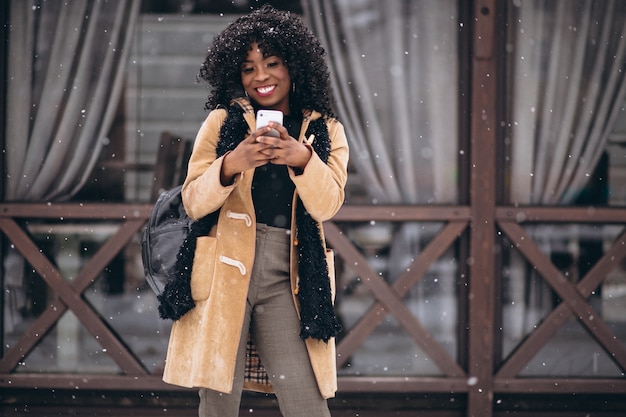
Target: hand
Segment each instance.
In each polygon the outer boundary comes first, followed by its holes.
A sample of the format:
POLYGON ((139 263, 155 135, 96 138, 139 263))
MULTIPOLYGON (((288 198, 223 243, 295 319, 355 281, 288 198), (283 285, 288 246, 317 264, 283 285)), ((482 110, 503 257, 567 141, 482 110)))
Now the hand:
POLYGON ((264 147, 259 151, 266 159, 267 162, 279 165, 287 165, 294 168, 302 170, 306 166, 311 156, 311 150, 307 147, 289 135, 287 129, 283 126, 274 122, 270 122, 269 126, 258 130, 257 132, 262 131, 261 135, 256 135, 256 141, 264 147), (272 128, 279 132, 280 137, 263 136, 272 128))
POLYGON ((258 137, 270 131, 271 127, 264 127, 255 131, 242 141, 238 145, 234 150, 225 155, 222 165, 220 178, 223 185, 228 185, 233 183, 234 176, 244 171, 264 165, 268 162, 268 157, 261 152, 267 146, 257 141, 258 137))

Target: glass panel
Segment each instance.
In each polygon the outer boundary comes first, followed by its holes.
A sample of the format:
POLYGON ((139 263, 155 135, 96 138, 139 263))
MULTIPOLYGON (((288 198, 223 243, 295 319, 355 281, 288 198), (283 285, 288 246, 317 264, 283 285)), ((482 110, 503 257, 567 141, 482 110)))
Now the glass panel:
POLYGON ((198 84, 196 78, 208 44, 235 16, 211 15, 143 14, 140 19, 132 47, 128 73, 128 89, 125 99, 127 121, 124 133, 126 137, 124 144, 128 160, 148 165, 148 170, 126 170, 124 187, 127 201, 149 201, 153 198, 151 191, 155 185, 154 167, 149 165, 157 162, 161 133, 167 131, 186 139, 193 139, 208 113, 203 109, 209 93, 205 85, 198 84))
MULTIPOLYGON (((555 308, 564 302, 557 292, 526 258, 516 249, 517 243, 505 237, 502 244, 503 282, 503 324, 502 329, 504 358, 512 353, 537 327, 542 325, 555 308)), ((613 246, 622 247, 618 238, 624 230, 624 225, 564 224, 528 225, 525 230, 542 253, 571 285, 578 285, 613 246)), ((614 376, 622 373, 595 339, 579 321, 570 319, 564 321, 557 332, 547 341, 540 351, 525 368, 524 375, 614 376)), ((626 260, 617 261, 614 256, 609 259, 617 264, 607 275, 598 277, 599 285, 585 297, 598 316, 611 328, 618 340, 626 344, 626 260)), ((571 310, 567 307, 564 318, 573 317, 571 310)), ((553 324, 561 318, 552 316, 553 324)))
MULTIPOLYGON (((160 369, 164 362, 170 323, 158 317, 156 297, 145 281, 141 263, 139 242, 134 240, 116 256, 82 294, 86 302, 141 361, 148 370, 160 369)), ((108 352, 85 327, 72 310, 67 310, 39 344, 20 364, 16 370, 20 372, 91 372, 118 373, 120 369, 110 356, 116 352, 108 352)), ((54 313, 49 306, 53 304, 58 308, 63 305, 38 273, 12 249, 7 256, 5 275, 6 300, 4 321, 5 329, 5 350, 10 349, 23 337, 33 332, 26 332, 44 314, 54 313)), ((105 242, 120 226, 116 223, 30 223, 27 228, 41 251, 68 281, 74 280, 105 242)))
POLYGON ((457 284, 458 268, 457 257, 454 250, 450 249, 440 258, 412 290, 409 297, 408 304, 413 313, 446 351, 451 358, 457 358, 458 339, 457 332, 459 321, 459 295, 457 291, 457 284))
MULTIPOLYGON (((364 257, 370 270, 391 286, 406 275, 410 275, 413 261, 441 228, 441 224, 369 222, 342 226, 364 257)), ((456 331, 458 324, 458 297, 456 285, 458 266, 453 249, 449 249, 440 259, 433 260, 430 268, 414 285, 397 290, 406 292, 403 301, 410 312, 452 358, 456 358, 458 339, 456 331)), ((383 312, 384 316, 379 324, 365 339, 340 370, 340 374, 359 375, 441 375, 441 371, 393 315, 383 312)), ((369 288, 366 281, 369 277, 360 275, 361 260, 336 258, 338 292, 336 306, 345 329, 343 334, 338 340, 340 344, 344 335, 352 331, 377 302, 376 295, 369 288)))
POLYGON ((322 36, 329 51, 331 71, 337 96, 337 111, 348 132, 351 149, 351 161, 359 183, 364 185, 361 196, 366 204, 398 203, 411 204, 452 204, 458 202, 459 112, 461 96, 459 62, 459 14, 457 1, 410 1, 382 2, 375 0, 356 1, 338 1, 335 7, 310 6, 310 18, 315 29, 322 36))
POLYGON ((507 134, 506 142, 510 156, 507 163, 510 170, 509 197, 512 204, 571 205, 626 205, 624 195, 626 164, 626 125, 624 121, 624 105, 626 101, 626 78, 622 70, 626 52, 623 23, 626 18, 626 2, 597 2, 559 0, 544 2, 518 0, 510 2, 506 49, 508 54, 507 134))
POLYGON ((423 351, 410 336, 403 332, 402 328, 393 320, 386 319, 364 342, 343 367, 338 370, 338 375, 343 376, 429 376, 441 376, 442 373, 437 366, 423 351))
POLYGON ((128 346, 141 360, 146 368, 152 370, 163 368, 167 346, 167 342, 171 326, 171 321, 161 320, 158 316, 158 302, 154 293, 144 282, 135 280, 138 276, 130 275, 121 283, 124 287, 123 291, 111 293, 105 290, 109 284, 106 277, 100 277, 85 294, 90 303, 128 346))
MULTIPOLYGON (((49 334, 47 334, 34 350, 21 361, 16 369, 17 372, 31 373, 44 372, 89 373, 119 373, 120 369, 98 342, 82 325, 76 316, 72 311, 66 311, 49 334)), ((7 345, 12 345, 11 340, 7 345)), ((25 320, 24 325, 29 324, 25 320)))
POLYGON ((624 373, 611 358, 592 338, 578 321, 572 319, 568 321, 528 364, 520 373, 521 376, 582 377, 623 377, 624 373))

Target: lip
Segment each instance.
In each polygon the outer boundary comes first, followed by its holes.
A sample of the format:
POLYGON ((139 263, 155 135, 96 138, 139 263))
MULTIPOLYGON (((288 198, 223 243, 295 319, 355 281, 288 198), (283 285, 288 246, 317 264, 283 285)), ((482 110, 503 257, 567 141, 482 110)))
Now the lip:
POLYGON ((278 85, 275 84, 271 85, 267 85, 255 88, 256 93, 261 97, 265 97, 269 96, 276 90, 277 86, 278 85))

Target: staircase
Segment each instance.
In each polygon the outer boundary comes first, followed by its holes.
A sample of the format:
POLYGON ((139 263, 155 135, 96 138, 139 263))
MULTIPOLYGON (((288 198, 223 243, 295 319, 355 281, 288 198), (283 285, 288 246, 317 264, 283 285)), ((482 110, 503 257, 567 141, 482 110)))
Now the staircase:
MULTIPOLYGON (((209 92, 207 83, 197 83, 196 78, 210 42, 235 17, 212 15, 192 15, 188 16, 145 14, 138 21, 129 63, 125 103, 126 125, 125 161, 132 163, 154 164, 157 158, 161 132, 168 131, 186 138, 194 138, 207 113, 203 108, 209 92)), ((150 200, 150 192, 154 179, 153 171, 127 172, 125 180, 125 201, 146 202, 150 200)))

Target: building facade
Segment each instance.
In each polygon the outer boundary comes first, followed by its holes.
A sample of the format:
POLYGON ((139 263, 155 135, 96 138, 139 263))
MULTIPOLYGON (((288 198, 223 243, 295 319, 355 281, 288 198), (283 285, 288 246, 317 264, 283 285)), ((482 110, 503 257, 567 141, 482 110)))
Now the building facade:
MULTIPOLYGON (((626 3, 618 0, 410 0, 390 2, 371 0, 276 2, 276 6, 302 14, 328 51, 338 116, 345 125, 351 145, 351 166, 345 207, 325 227, 325 235, 337 258, 337 311, 346 331, 337 340, 339 392, 331 404, 337 415, 408 415, 420 411, 452 416, 544 415, 548 411, 618 416, 626 411, 626 214, 626 3)), ((5 178, 0 215, 3 244, 2 357, 0 361, 0 386, 8 393, 5 402, 21 404, 35 391, 103 392, 163 393, 145 403, 173 404, 192 395, 160 382, 170 323, 158 319, 155 298, 143 279, 139 236, 157 194, 179 180, 176 144, 191 142, 205 115, 206 88, 194 80, 210 40, 250 2, 119 2, 12 1, 3 6, 4 110, 2 121, 5 178)), ((244 404, 271 408, 271 399, 249 396, 244 404)))

